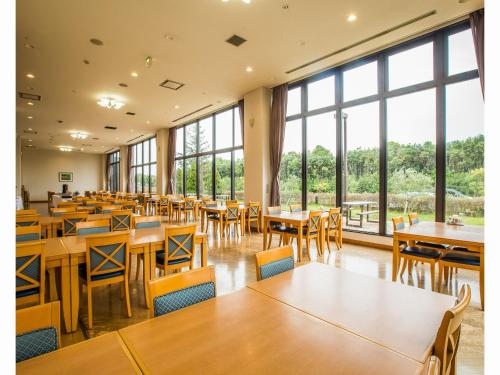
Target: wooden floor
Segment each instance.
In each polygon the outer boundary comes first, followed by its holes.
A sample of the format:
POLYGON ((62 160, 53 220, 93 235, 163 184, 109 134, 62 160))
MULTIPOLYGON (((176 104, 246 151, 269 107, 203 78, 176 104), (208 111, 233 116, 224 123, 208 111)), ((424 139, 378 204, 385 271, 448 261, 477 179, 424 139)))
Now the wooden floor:
MULTIPOLYGON (((94 329, 87 330, 87 314, 86 295, 84 291, 80 316, 79 329, 75 334, 62 334, 62 346, 68 345, 130 325, 148 318, 148 311, 145 306, 142 281, 131 280, 130 287, 133 317, 127 319, 124 304, 120 297, 120 286, 103 287, 95 289, 93 303, 94 329)), ((208 263, 216 266, 217 295, 227 294, 242 288, 256 280, 254 254, 262 249, 262 235, 253 232, 252 235, 220 241, 209 235, 209 251, 208 263)), ((456 296, 460 286, 464 283, 470 283, 472 290, 472 299, 464 319, 458 358, 458 374, 482 374, 484 370, 483 360, 484 348, 484 314, 480 309, 478 273, 459 269, 458 278, 448 288, 444 288, 442 292, 456 296)), ((312 249, 312 260, 329 264, 354 272, 387 280, 391 279, 392 252, 345 243, 341 251, 334 250, 330 255, 327 250, 324 256, 318 259, 315 248, 312 249)), ((430 290, 430 273, 427 265, 418 265, 409 278, 407 274, 400 281, 411 286, 430 290)), ((47 208, 46 204, 35 204, 32 208, 37 208, 43 215, 47 208)), ((135 272, 135 258, 131 269, 135 272)), ((199 267, 199 259, 197 259, 194 266, 199 267)), ((278 245, 276 236, 274 244, 278 245)))

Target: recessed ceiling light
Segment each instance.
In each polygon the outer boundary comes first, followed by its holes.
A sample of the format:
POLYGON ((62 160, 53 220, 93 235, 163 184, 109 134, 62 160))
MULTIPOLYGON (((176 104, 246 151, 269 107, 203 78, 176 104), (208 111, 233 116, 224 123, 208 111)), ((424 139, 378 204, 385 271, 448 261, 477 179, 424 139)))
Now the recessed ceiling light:
POLYGON ((179 105, 175 105, 174 107, 175 109, 179 109, 180 108, 179 105))
POLYGON ((33 117, 31 116, 26 117, 29 119, 33 119, 33 117))
POLYGON ((28 43, 27 43, 23 45, 27 48, 33 49, 36 48, 32 45, 28 43))
POLYGON ((349 14, 347 18, 348 23, 349 22, 353 22, 357 20, 357 15, 355 14, 349 14))
POLYGON ((88 134, 81 132, 73 132, 69 135, 74 139, 86 139, 88 136, 88 134))
POLYGON ((147 119, 146 124, 150 124, 150 121, 148 120, 147 119))
POLYGON ((30 142, 32 142, 32 139, 27 140, 30 142))
POLYGON ((32 131, 32 128, 28 128, 28 131, 32 131))
POLYGON ((253 70, 253 68, 249 66, 247 67, 246 68, 246 72, 252 72, 253 70))
POLYGON ((72 150, 72 148, 67 146, 60 146, 59 149, 60 151, 67 152, 71 152, 72 150))
POLYGON ((133 77, 138 77, 138 73, 136 72, 132 72, 131 75, 133 77))
POLYGON ((133 133, 134 131, 134 129, 130 129, 130 132, 133 133))
POLYGON ((27 102, 27 105, 33 106, 35 104, 32 102, 27 102))
POLYGON ((125 103, 122 102, 111 98, 103 98, 98 101, 96 103, 102 107, 110 109, 112 108, 116 109, 120 109, 125 103))
POLYGON ((34 74, 30 73, 29 73, 25 75, 27 76, 26 77, 31 79, 35 78, 34 74))
POLYGON ((241 1, 247 4, 250 4, 251 2, 251 0, 243 0, 241 1))
POLYGON ((230 0, 222 0, 222 2, 228 2, 230 0))

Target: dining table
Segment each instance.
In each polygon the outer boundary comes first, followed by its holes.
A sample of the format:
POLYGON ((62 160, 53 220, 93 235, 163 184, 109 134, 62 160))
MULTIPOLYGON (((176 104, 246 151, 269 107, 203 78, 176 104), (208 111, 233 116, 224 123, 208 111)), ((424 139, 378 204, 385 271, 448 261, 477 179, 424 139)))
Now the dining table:
MULTIPOLYGON (((185 199, 170 199, 168 202, 168 206, 169 220, 172 221, 174 215, 173 215, 176 210, 179 212, 179 221, 180 219, 180 213, 184 208, 186 203, 185 199)), ((194 206, 193 210, 194 220, 197 221, 198 219, 199 213, 199 209, 202 202, 202 200, 196 199, 194 201, 194 206)))
MULTIPOLYGON (((224 235, 223 226, 224 220, 227 210, 226 205, 221 205, 219 206, 203 206, 200 208, 201 214, 201 229, 204 230, 205 226, 205 220, 208 220, 208 214, 216 214, 218 218, 218 222, 220 230, 220 239, 223 240, 224 235)), ((246 214, 248 207, 246 204, 239 204, 240 226, 240 231, 243 236, 245 234, 246 214)), ((208 224, 206 229, 208 232, 208 224)))
POLYGON ((394 230, 393 235, 392 279, 396 281, 400 260, 400 241, 407 242, 409 246, 414 246, 417 241, 424 242, 462 247, 466 248, 471 252, 476 253, 480 258, 480 267, 479 278, 481 306, 484 310, 484 228, 480 226, 470 225, 467 224, 463 225, 450 224, 442 222, 422 222, 417 224, 406 226, 402 229, 394 230))

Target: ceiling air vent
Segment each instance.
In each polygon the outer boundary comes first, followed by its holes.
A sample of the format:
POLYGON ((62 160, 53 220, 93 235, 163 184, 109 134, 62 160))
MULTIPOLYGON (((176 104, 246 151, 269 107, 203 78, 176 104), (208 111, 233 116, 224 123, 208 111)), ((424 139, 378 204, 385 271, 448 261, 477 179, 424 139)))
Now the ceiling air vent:
POLYGON ((113 150, 115 148, 111 148, 109 149, 103 152, 106 153, 107 153, 113 150))
POLYGON ((40 101, 41 100, 41 96, 39 95, 31 94, 27 93, 19 92, 19 96, 21 99, 32 100, 40 101))
POLYGON ((37 131, 29 130, 24 130, 25 135, 26 134, 30 134, 35 135, 39 133, 37 131))
POLYGON ((108 126, 103 127, 106 129, 112 130, 116 130, 117 128, 118 127, 108 125, 108 126))
POLYGON ((129 143, 134 141, 144 136, 143 134, 140 135, 127 141, 127 143, 129 143))
POLYGON ((176 122, 180 120, 190 116, 194 114, 204 110, 212 106, 212 104, 210 104, 206 106, 198 109, 181 117, 180 117, 176 119, 172 121, 175 122, 176 122))
POLYGON ((185 84, 181 83, 167 79, 159 85, 162 87, 167 88, 173 90, 177 90, 184 86, 184 85, 185 84))
POLYGON ((135 113, 133 112, 126 112, 126 116, 127 115, 135 116, 135 113))
POLYGON ((246 39, 243 38, 235 34, 226 40, 226 42, 236 47, 238 47, 242 44, 246 42, 246 39))

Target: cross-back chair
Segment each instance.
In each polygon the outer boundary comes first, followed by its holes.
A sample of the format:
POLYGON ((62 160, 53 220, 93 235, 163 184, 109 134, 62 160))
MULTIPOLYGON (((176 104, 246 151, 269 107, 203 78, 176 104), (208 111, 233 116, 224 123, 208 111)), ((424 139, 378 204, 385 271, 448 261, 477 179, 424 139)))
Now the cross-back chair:
POLYGON ((88 213, 84 212, 78 213, 70 213, 62 215, 62 233, 63 237, 76 235, 76 224, 80 222, 86 222, 88 218, 88 213))
POLYGON ((184 199, 184 221, 187 222, 188 220, 188 215, 191 215, 191 217, 194 221, 196 219, 195 204, 195 198, 191 198, 189 197, 184 199))
POLYGON ((129 233, 114 233, 95 235, 86 237, 86 264, 80 266, 79 271, 80 279, 87 288, 88 312, 88 329, 92 328, 93 324, 92 305, 92 289, 96 287, 117 283, 123 283, 122 291, 125 295, 127 314, 128 318, 132 316, 131 311, 128 279, 129 267, 129 233))
POLYGON ((45 282, 45 241, 16 242, 16 306, 32 303, 40 304, 44 304, 45 282))
POLYGON ((106 214, 110 214, 114 211, 123 209, 122 208, 121 205, 112 204, 108 205, 110 204, 106 205, 104 205, 99 207, 100 212, 98 213, 106 214))
POLYGON ((238 203, 226 203, 226 211, 224 217, 224 230, 226 237, 229 235, 230 230, 230 226, 233 225, 237 237, 239 237, 238 229, 240 225, 240 212, 238 203))
POLYGON ((22 226, 16 227, 16 243, 20 242, 33 241, 40 240, 41 238, 41 227, 40 225, 37 225, 33 226, 22 226))
POLYGON ((294 268, 294 257, 293 250, 291 245, 285 245, 287 246, 280 247, 259 252, 255 254, 256 260, 256 272, 258 281, 262 280, 290 270, 294 268))
POLYGON ((258 233, 260 233, 261 221, 261 209, 260 202, 254 202, 250 201, 247 208, 246 217, 247 228, 250 234, 251 234, 251 223, 255 221, 256 225, 258 233))
POLYGON ((64 214, 74 212, 76 212, 76 207, 74 204, 73 206, 61 207, 53 208, 51 209, 51 213, 53 217, 60 217, 64 214))
MULTIPOLYGON (((206 228, 201 229, 206 231, 204 232, 208 232, 209 224, 209 222, 212 222, 213 228, 213 233, 217 233, 217 228, 219 221, 219 213, 217 212, 207 212, 206 215, 207 220, 206 221, 206 228)), ((205 201, 205 207, 211 208, 209 207, 215 208, 218 206, 217 201, 213 200, 212 200, 205 201)))
POLYGON ((338 251, 342 246, 341 240, 342 232, 341 234, 342 228, 342 218, 340 206, 336 208, 329 209, 328 217, 326 227, 325 234, 326 238, 326 242, 329 253, 330 251, 330 239, 332 235, 333 235, 336 246, 338 251))
POLYGON ((293 204, 289 206, 289 209, 291 213, 297 213, 302 211, 302 205, 300 204, 293 204))
POLYGON ((104 233, 110 232, 110 219, 103 219, 101 220, 96 220, 81 222, 76 223, 76 235, 84 235, 104 233))
MULTIPOLYGON (((269 231, 269 238, 267 248, 270 248, 272 240, 272 234, 279 234, 279 246, 286 243, 287 239, 286 237, 289 228, 278 221, 270 221, 269 226, 270 224, 269 231)), ((276 215, 281 214, 282 210, 280 206, 275 206, 271 207, 268 207, 267 210, 268 215, 276 215)), ((264 229, 267 230, 267 228, 264 229)))
POLYGON ((126 231, 132 228, 132 210, 114 210, 111 214, 111 231, 126 231))
MULTIPOLYGON (((321 225, 324 225, 322 219, 322 210, 316 210, 314 211, 310 211, 307 226, 302 228, 303 233, 301 234, 306 241, 306 247, 309 259, 311 261, 310 245, 310 241, 315 238, 318 255, 321 255, 321 251, 320 244, 321 239, 320 235, 321 225)), ((298 228, 293 227, 288 229, 287 234, 288 240, 295 238, 297 241, 297 246, 298 252, 302 251, 302 243, 299 243, 299 232, 298 228)))
MULTIPOLYGON (((417 241, 416 244, 418 246, 428 247, 435 248, 441 250, 448 250, 449 246, 442 244, 438 244, 420 241, 417 241)), ((420 221, 419 216, 418 218, 418 213, 414 212, 410 213, 409 212, 408 218, 410 226, 415 225, 417 225, 420 221)))
POLYGON ((193 268, 195 247, 196 224, 183 226, 166 228, 165 231, 165 241, 163 245, 163 251, 152 248, 151 251, 155 251, 156 255, 156 264, 157 268, 163 269, 165 276, 170 269, 175 271, 186 267, 193 268))
POLYGON ((23 216, 16 216, 16 227, 23 226, 35 226, 40 224, 40 215, 25 215, 23 216))
POLYGON ((149 281, 150 315, 151 318, 163 315, 204 301, 216 297, 216 282, 214 266, 208 266, 170 275, 149 281))

